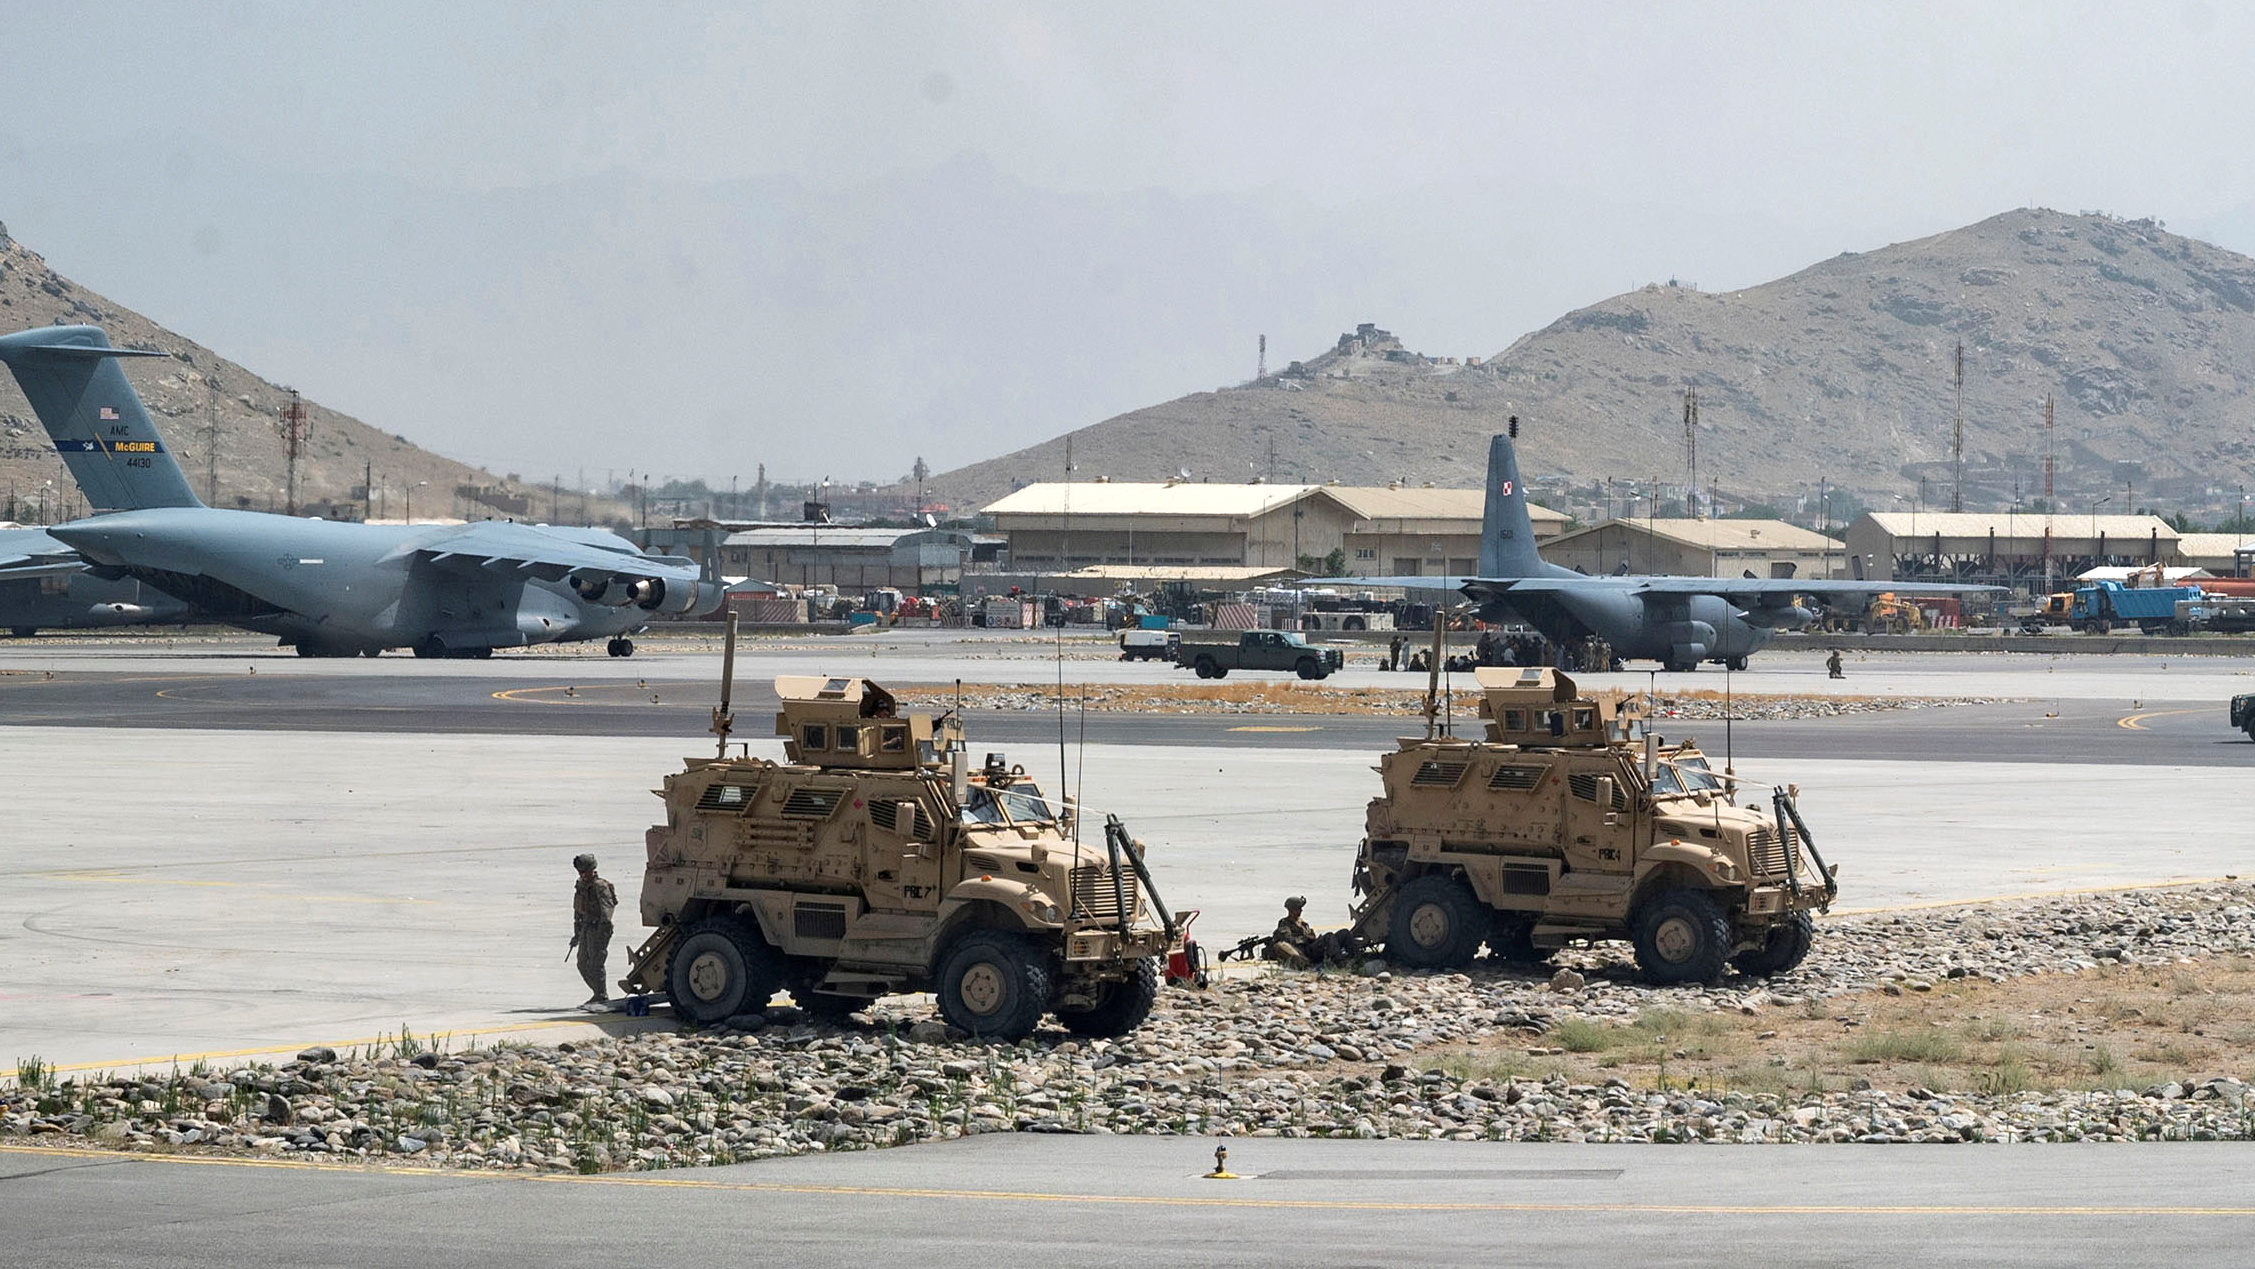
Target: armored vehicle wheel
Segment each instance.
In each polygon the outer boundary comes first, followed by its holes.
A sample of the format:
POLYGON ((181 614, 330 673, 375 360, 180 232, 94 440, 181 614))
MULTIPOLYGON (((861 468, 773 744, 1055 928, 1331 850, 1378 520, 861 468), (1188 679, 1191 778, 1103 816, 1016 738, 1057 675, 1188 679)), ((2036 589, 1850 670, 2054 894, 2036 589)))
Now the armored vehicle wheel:
POLYGON ((1301 658, 1296 664, 1295 669, 1297 676, 1303 680, 1320 680, 1327 676, 1327 671, 1316 661, 1312 658, 1301 658))
POLYGON ((1552 959, 1555 949, 1540 949, 1534 943, 1532 937, 1534 918, 1532 914, 1519 912, 1498 912, 1493 916, 1487 936, 1487 945, 1495 956, 1512 964, 1545 965, 1552 959))
POLYGON ((1057 1009, 1054 1016, 1073 1034, 1086 1037, 1112 1038, 1130 1033, 1146 1019, 1156 1000, 1159 978, 1155 959, 1143 958, 1133 963, 1127 980, 1103 984, 1095 1004, 1086 1010, 1057 1009))
POLYGON ((1634 917, 1634 943, 1637 965, 1648 983, 1656 985, 1710 982, 1720 974, 1732 944, 1731 927, 1721 907, 1707 891, 1679 887, 1658 894, 1644 904, 1634 917))
POLYGON ((1771 927, 1761 948, 1740 953, 1732 959, 1732 964, 1746 975, 1767 976, 1796 968, 1808 954, 1813 941, 1813 918, 1805 911, 1796 914, 1785 923, 1771 927))
POLYGON ((1404 884, 1394 898, 1385 952, 1387 959, 1402 967, 1420 969, 1459 969, 1471 964, 1488 927, 1487 913, 1467 884, 1450 875, 1426 874, 1404 884))
POLYGON ((709 919, 691 928, 673 951, 665 978, 676 1015, 702 1025, 763 1008, 780 986, 781 976, 772 951, 758 932, 731 917, 709 919))
POLYGON ((1031 1034, 1050 1002, 1051 977, 1043 958, 1020 936, 1000 930, 974 930, 956 941, 942 960, 935 989, 941 1014, 950 1025, 975 1036, 1017 1040, 1031 1034))

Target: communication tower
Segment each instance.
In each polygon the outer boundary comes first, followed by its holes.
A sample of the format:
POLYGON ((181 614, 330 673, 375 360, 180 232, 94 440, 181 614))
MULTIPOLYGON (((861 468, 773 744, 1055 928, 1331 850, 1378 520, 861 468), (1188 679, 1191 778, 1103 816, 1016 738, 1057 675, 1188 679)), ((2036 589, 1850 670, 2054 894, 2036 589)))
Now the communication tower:
POLYGON ((2047 393, 2044 407, 2045 429, 2045 453, 2043 471, 2043 494, 2046 504, 2047 513, 2054 511, 2056 450, 2055 446, 2054 399, 2047 393))
POLYGON ((276 423, 285 445, 286 463, 286 514, 295 517, 298 513, 297 482, 297 467, 310 429, 300 393, 295 388, 286 388, 289 398, 276 423))

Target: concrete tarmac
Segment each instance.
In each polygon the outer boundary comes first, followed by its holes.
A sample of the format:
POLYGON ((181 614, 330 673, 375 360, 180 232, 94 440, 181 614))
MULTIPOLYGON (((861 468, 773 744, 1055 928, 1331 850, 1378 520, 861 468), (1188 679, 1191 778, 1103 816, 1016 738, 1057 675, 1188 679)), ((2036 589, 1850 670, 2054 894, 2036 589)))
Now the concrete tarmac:
POLYGON ((1613 1146, 1250 1138, 1227 1141, 1234 1180, 1208 1180, 1214 1138, 985 1136, 916 1147, 657 1173, 541 1177, 140 1157, 0 1147, 0 1213, 9 1264, 34 1269, 154 1265, 248 1269, 316 1264, 351 1269, 455 1263, 510 1265, 781 1265, 856 1269, 873 1261, 942 1268, 1005 1265, 1438 1266, 1587 1263, 1666 1269, 1755 1263, 1876 1267, 2118 1265, 2126 1269, 2243 1264, 2255 1213, 2255 1159, 2237 1144, 1862 1146, 1613 1146))
MULTIPOLYGON (((369 1039, 402 1028, 457 1036, 591 1025, 568 1010, 585 992, 564 958, 573 853, 594 851, 625 897, 613 974, 642 932, 634 912, 643 829, 660 815, 650 791, 685 755, 711 752, 701 740, 0 727, 0 770, 12 774, 6 833, 0 833, 0 956, 12 969, 0 996, 0 1058, 35 1054, 70 1068, 369 1039)), ((1783 758, 1739 763, 1748 781, 1798 784, 1818 845, 1841 869, 1844 906, 1854 909, 2255 873, 2255 850, 2240 821, 2255 792, 2255 769, 1783 758)), ((1204 911, 1198 931, 1210 949, 1273 926, 1283 895, 1307 893, 1318 924, 1346 920, 1350 863, 1375 783, 1368 754, 1351 750, 1093 744, 1073 757, 1075 783, 1094 812, 1117 811, 1143 840, 1168 903, 1204 911)), ((1012 754, 1054 788, 1054 747, 1012 754)), ((779 741, 751 741, 754 753, 779 757, 779 741)))

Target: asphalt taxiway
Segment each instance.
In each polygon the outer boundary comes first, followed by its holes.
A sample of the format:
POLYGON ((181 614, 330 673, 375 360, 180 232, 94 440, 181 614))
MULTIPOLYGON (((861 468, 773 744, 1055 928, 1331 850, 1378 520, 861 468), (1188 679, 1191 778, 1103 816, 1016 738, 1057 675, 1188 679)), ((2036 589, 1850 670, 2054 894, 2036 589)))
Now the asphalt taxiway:
POLYGON ((33 1269, 150 1265, 244 1269, 322 1264, 354 1269, 431 1263, 863 1266, 878 1257, 889 1263, 979 1269, 998 1264, 1368 1266, 1577 1263, 1602 1246, 1604 1264, 1662 1269, 1749 1264, 1892 1266, 2109 1264, 2132 1268, 2240 1264, 2255 1217, 2255 1160, 2238 1144, 1845 1147, 1572 1145, 1249 1138, 1061 1137, 1014 1134, 699 1170, 578 1177, 162 1159, 87 1152, 0 1148, 0 1210, 11 1264, 33 1269), (1205 1179, 1215 1144, 1228 1144, 1231 1180, 1205 1179))

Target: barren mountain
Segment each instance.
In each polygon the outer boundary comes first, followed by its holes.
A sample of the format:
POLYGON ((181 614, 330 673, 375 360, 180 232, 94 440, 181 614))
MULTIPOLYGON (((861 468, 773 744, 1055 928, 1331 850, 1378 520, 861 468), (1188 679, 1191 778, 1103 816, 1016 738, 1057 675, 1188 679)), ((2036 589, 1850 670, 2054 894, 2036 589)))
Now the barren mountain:
POLYGON ((1946 507, 1953 492, 1954 349, 1964 345, 1964 504, 1971 510, 2042 498, 2046 445, 2056 456, 2056 500, 2071 508, 2100 499, 2170 507, 2230 504, 2255 474, 2247 392, 2255 380, 2255 260, 2165 231, 2156 223, 2024 208, 1929 238, 1836 257, 1770 283, 1724 294, 1656 283, 1570 313, 1477 366, 1426 359, 1367 327, 1295 370, 1131 412, 1012 454, 935 477, 936 496, 974 506, 1028 481, 1060 479, 1069 439, 1077 478, 1147 479, 1187 469, 1195 479, 1241 480, 1273 470, 1278 480, 1406 481, 1477 485, 1486 437, 1516 412, 1526 425, 1521 459, 1536 477, 1684 482, 1683 392, 1697 390, 1700 482, 1747 499, 1794 498, 1826 479, 1883 508, 1899 497, 1946 507), (2055 427, 2047 443, 2043 401, 2056 398, 2055 427))
MULTIPOLYGON (((142 316, 63 278, 0 227, 0 334, 55 323, 100 325, 116 345, 165 351, 174 361, 127 359, 122 365, 198 495, 219 506, 281 509, 284 505, 287 461, 279 422, 289 391, 142 316), (217 462, 211 461, 215 423, 217 462)), ((395 518, 404 513, 410 487, 417 515, 549 514, 549 496, 430 452, 309 400, 304 402, 309 429, 298 467, 299 505, 314 514, 360 514, 360 492, 371 466, 381 510, 395 518), (483 500, 457 494, 462 487, 483 491, 483 500)), ((0 373, 0 519, 60 519, 85 511, 85 503, 12 378, 0 373)), ((576 518, 577 501, 566 495, 565 518, 576 518)))

